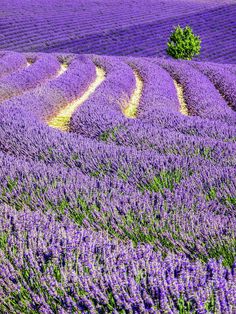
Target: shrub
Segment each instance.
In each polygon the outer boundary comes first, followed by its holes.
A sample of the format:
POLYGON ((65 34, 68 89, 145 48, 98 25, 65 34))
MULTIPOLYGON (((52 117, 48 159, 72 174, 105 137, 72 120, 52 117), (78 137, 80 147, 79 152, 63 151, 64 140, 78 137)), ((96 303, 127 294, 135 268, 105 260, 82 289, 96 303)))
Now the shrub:
POLYGON ((199 36, 195 36, 193 33, 192 29, 188 26, 184 27, 186 28, 181 28, 179 24, 177 27, 174 27, 174 31, 172 32, 168 42, 167 45, 168 46, 167 50, 166 50, 169 55, 176 59, 184 59, 191 60, 194 56, 199 54, 201 46, 200 47, 201 40, 199 36))

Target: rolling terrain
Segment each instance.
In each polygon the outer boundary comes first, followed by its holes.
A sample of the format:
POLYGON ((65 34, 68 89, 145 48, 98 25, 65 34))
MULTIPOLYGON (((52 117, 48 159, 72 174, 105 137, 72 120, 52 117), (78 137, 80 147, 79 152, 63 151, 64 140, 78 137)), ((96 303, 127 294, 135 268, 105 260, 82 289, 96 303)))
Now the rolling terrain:
POLYGON ((0 313, 236 313, 235 233, 236 170, 236 69, 230 65, 191 61, 175 61, 162 58, 143 58, 90 55, 2 52, 0 60, 0 146, 1 152, 0 195, 1 209, 0 228, 1 268, 0 313))
POLYGON ((236 5, 234 0, 150 0, 146 1, 128 0, 86 0, 71 1, 1 0, 0 16, 0 314, 148 314, 236 314, 236 63, 236 5), (178 24, 182 26, 189 24, 202 40, 202 53, 191 61, 169 59, 165 52, 167 39, 173 27, 178 24))
POLYGON ((46 52, 63 52, 84 54, 150 56, 162 57, 165 53, 167 39, 174 26, 189 24, 202 39, 202 50, 198 60, 225 63, 236 63, 236 49, 235 45, 236 35, 235 17, 236 13, 236 4, 234 0, 125 0, 69 0, 65 1, 55 0, 26 0, 22 1, 18 0, 1 0, 0 25, 1 49, 23 52, 37 51, 46 52))

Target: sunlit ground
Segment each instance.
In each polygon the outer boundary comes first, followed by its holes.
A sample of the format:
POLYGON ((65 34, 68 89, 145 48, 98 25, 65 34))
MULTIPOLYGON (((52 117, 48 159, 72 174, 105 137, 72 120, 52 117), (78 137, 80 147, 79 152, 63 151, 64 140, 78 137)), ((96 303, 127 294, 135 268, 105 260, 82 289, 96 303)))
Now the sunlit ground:
POLYGON ((72 115, 77 108, 91 96, 100 84, 104 81, 105 77, 105 72, 102 68, 98 67, 96 67, 96 78, 83 95, 69 104, 64 108, 55 116, 49 121, 46 123, 51 127, 56 128, 61 130, 62 131, 68 131, 69 126, 69 122, 71 118, 72 115))
POLYGON ((56 77, 58 77, 64 73, 66 70, 67 72, 68 66, 68 65, 64 63, 62 63, 58 72, 57 73, 56 77))
POLYGON ((129 103, 127 107, 123 110, 123 113, 126 117, 131 118, 135 118, 136 116, 137 109, 142 95, 143 86, 143 82, 140 76, 136 70, 134 70, 134 74, 136 83, 136 87, 129 101, 129 103))
POLYGON ((188 115, 188 110, 187 105, 184 99, 183 90, 182 86, 178 83, 176 82, 178 81, 174 80, 174 84, 177 92, 178 100, 179 98, 180 108, 180 112, 184 115, 188 115))

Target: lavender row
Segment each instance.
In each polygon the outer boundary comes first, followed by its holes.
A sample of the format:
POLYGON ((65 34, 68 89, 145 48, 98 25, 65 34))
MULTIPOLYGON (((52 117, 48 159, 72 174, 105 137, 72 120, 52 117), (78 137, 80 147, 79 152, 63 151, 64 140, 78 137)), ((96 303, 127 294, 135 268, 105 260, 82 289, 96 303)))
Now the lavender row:
POLYGON ((90 134, 91 137, 98 129, 105 129, 109 127, 114 123, 121 122, 121 123, 125 120, 122 114, 122 109, 126 108, 129 100, 135 87, 135 78, 132 69, 126 64, 120 61, 110 57, 104 57, 94 56, 93 60, 97 65, 105 70, 106 74, 106 79, 89 99, 83 103, 83 105, 76 110, 72 116, 70 123, 70 130, 73 132, 77 132, 82 135, 90 134))
MULTIPOLYGON (((236 66, 235 64, 223 63, 207 62, 208 65, 213 66, 213 69, 217 64, 217 68, 218 68, 222 71, 230 72, 234 74, 236 74, 236 66)), ((194 65, 194 62, 193 63, 194 65)))
MULTIPOLYGON (((70 126, 70 130, 81 135, 93 138, 116 127, 118 125, 123 125, 128 122, 117 105, 117 102, 123 104, 123 100, 127 99, 127 104, 131 93, 129 92, 128 97, 125 97, 127 90, 129 81, 132 82, 131 71, 127 65, 118 62, 111 58, 99 57, 100 66, 106 66, 106 71, 115 76, 112 78, 108 75, 103 86, 107 86, 105 91, 101 87, 99 91, 79 108, 76 113, 72 116, 72 120, 70 126), (115 86, 110 86, 109 80, 115 80, 115 86), (121 74, 119 78, 115 72, 118 67, 121 74), (124 76, 128 80, 124 89, 124 76), (116 100, 114 105, 109 98, 116 100), (110 60, 110 69, 107 64, 110 60), (119 89, 123 87, 122 93, 119 89), (96 103, 96 110, 93 109, 96 103)), ((179 108, 179 103, 173 81, 168 73, 159 66, 146 61, 142 61, 132 58, 120 58, 136 70, 143 82, 143 87, 141 99, 137 107, 137 119, 148 121, 151 116, 153 120, 161 114, 178 112, 179 108)), ((97 58, 96 56, 95 63, 97 58)))
POLYGON ((159 112, 158 116, 154 116, 150 115, 149 116, 147 121, 149 125, 157 129, 162 128, 170 130, 175 131, 188 135, 192 135, 201 137, 205 138, 209 137, 218 140, 229 142, 235 142, 236 138, 235 136, 236 132, 236 128, 225 123, 221 123, 220 121, 216 121, 205 119, 196 116, 190 117, 192 116, 183 116, 183 115, 165 112, 159 112))
MULTIPOLYGON (((147 117, 147 121, 157 128, 169 128, 189 135, 193 134, 206 137, 207 136, 222 140, 230 141, 234 141, 235 135, 235 129, 233 128, 226 127, 226 125, 208 121, 208 125, 202 120, 195 117, 193 118, 195 119, 182 117, 181 115, 171 113, 167 111, 163 112, 158 110, 157 114, 154 115, 154 108, 150 107, 150 113, 147 117), (219 132, 219 127, 221 131, 219 132), (151 114, 152 110, 153 114, 151 114)), ((153 72, 149 62, 141 62, 136 60, 136 65, 145 80, 143 95, 140 105, 139 110, 141 110, 143 115, 145 114, 144 107, 147 113, 148 111, 147 103, 151 103, 154 101, 152 96, 151 91, 156 90, 155 95, 158 97, 154 99, 163 101, 165 95, 171 94, 172 83, 169 81, 170 89, 164 89, 162 99, 158 98, 159 89, 155 88, 160 80, 156 80, 156 71, 153 72)), ((56 54, 54 55, 63 63, 70 63, 76 56, 56 54)), ((123 118, 121 112, 117 109, 117 116, 125 122, 128 120, 123 118)), ((38 55, 26 54, 29 59, 33 59, 38 55)), ((29 101, 30 94, 22 99, 29 101)), ((91 136, 92 132, 88 129, 86 135, 91 136)), ((15 99, 15 103, 21 103, 21 100, 15 99)), ((78 67, 77 71, 79 71, 80 62, 74 68, 78 67)), ((160 74, 162 78, 165 73, 163 70, 160 74)), ((165 82, 166 87, 168 84, 168 78, 165 82)), ((104 125, 98 125, 99 130, 104 125)), ((172 90, 173 100, 175 91, 172 90)), ((66 78, 64 73, 63 83, 66 78)), ((104 126, 104 131, 106 131, 107 127, 105 128, 106 123, 104 126)), ((67 102, 74 98, 70 97, 67 102)), ((94 132, 98 135, 96 128, 94 132)), ((47 96, 45 101, 49 101, 47 96)), ((45 93, 49 93, 48 92, 45 88, 45 93)), ((63 101, 60 105, 64 105, 63 101)), ((66 71, 70 73, 70 70, 66 71)), ((93 114, 93 110, 91 114, 93 114)), ((134 65, 134 58, 133 63, 134 65)))
POLYGON ((149 150, 153 150, 163 155, 167 155, 171 154, 183 156, 195 157, 199 156, 214 163, 222 163, 222 165, 230 165, 234 158, 234 154, 236 147, 235 143, 227 143, 214 139, 196 136, 197 135, 187 135, 171 130, 154 126, 145 122, 137 120, 138 121, 127 121, 123 124, 116 124, 114 127, 108 128, 104 131, 97 134, 96 139, 108 143, 114 143, 119 146, 134 147, 141 151, 149 150))
MULTIPOLYGON (((143 80, 144 86, 141 99, 138 108, 138 119, 148 123, 154 128, 159 129, 164 128, 177 131, 189 135, 195 135, 205 137, 210 137, 225 141, 235 141, 235 128, 219 122, 208 120, 207 125, 205 120, 195 117, 184 117, 178 111, 180 106, 178 101, 176 92, 173 81, 167 72, 156 65, 151 64, 150 59, 143 61, 132 58, 121 58, 121 60, 128 63, 137 70, 143 80)), ((119 89, 116 85, 114 88, 101 95, 97 93, 80 107, 72 118, 71 125, 71 131, 93 138, 108 133, 122 125, 127 124, 133 124, 124 117, 116 104, 116 110, 110 109, 115 107, 110 104, 108 108, 105 104, 104 95, 110 95, 110 93, 118 93, 119 89), (96 103, 96 110, 93 109, 96 103)), ((228 109, 232 117, 224 115, 226 122, 230 120, 233 125, 235 114, 228 109)), ((220 99, 221 99, 213 87, 213 96, 215 92, 220 99)), ((218 117, 223 114, 217 111, 218 117)))
POLYGON ((133 179, 128 183, 122 170, 116 176, 99 178, 86 176, 79 171, 67 169, 58 164, 46 167, 43 163, 27 162, 21 159, 17 159, 1 156, 0 201, 21 210, 26 206, 33 210, 37 208, 44 212, 54 212, 60 220, 64 215, 72 220, 79 226, 89 227, 95 230, 106 230, 110 236, 131 240, 135 244, 140 243, 148 243, 160 249, 163 253, 171 251, 182 252, 194 259, 200 259, 205 262, 211 257, 222 257, 225 264, 231 265, 236 253, 231 245, 235 240, 235 219, 233 211, 236 200, 236 189, 235 172, 228 168, 205 167, 185 170, 181 164, 173 169, 163 167, 152 176, 142 176, 137 180, 133 179))
MULTIPOLYGON (((236 125, 236 113, 229 108, 227 103, 224 99, 215 88, 211 81, 197 70, 191 67, 191 63, 180 61, 167 61, 159 59, 158 63, 162 66, 168 71, 169 71, 173 78, 183 86, 184 93, 184 97, 187 104, 188 111, 190 115, 197 115, 203 118, 206 118, 214 120, 220 120, 227 123, 231 125, 236 125)), ((219 80, 222 80, 221 76, 219 76, 219 80)), ((202 64, 203 68, 204 66, 203 62, 202 64)))
POLYGON ((166 112, 179 112, 179 103, 173 81, 169 74, 159 66, 147 61, 141 59, 127 58, 126 60, 133 66, 137 69, 144 82, 144 88, 142 92, 142 95, 138 109, 138 119, 148 119, 149 116, 158 116, 159 112, 163 111, 166 112))
POLYGON ((10 111, 10 107, 26 110, 42 120, 46 120, 54 116, 62 108, 77 98, 79 98, 86 90, 95 77, 95 65, 85 56, 81 56, 72 60, 66 72, 58 77, 45 83, 32 91, 27 92, 22 95, 13 98, 2 103, 2 106, 8 106, 10 111))
POLYGON ((18 53, 14 52, 6 52, 2 57, 0 60, 0 77, 4 75, 6 75, 19 69, 27 65, 27 61, 23 54, 18 53))
POLYGON ((31 59, 33 63, 29 65, 29 67, 19 70, 6 76, 0 80, 0 100, 1 102, 8 98, 10 98, 30 89, 37 87, 38 84, 42 84, 47 79, 51 77, 57 73, 60 68, 60 64, 53 56, 49 55, 43 55, 35 59, 31 59))
POLYGON ((223 97, 224 97, 228 104, 228 106, 232 108, 232 110, 236 111, 236 74, 234 74, 230 71, 227 71, 223 68, 215 66, 217 65, 208 64, 204 64, 193 62, 192 66, 198 69, 208 77, 219 91, 223 97))
POLYGON ((95 313, 99 312, 106 313, 151 313, 166 312, 177 313, 185 311, 204 313, 212 312, 233 314, 236 308, 236 290, 235 263, 230 267, 224 267, 221 261, 211 260, 205 265, 199 262, 192 262, 182 254, 167 254, 164 259, 160 252, 156 251, 149 245, 139 245, 135 249, 131 243, 124 244, 116 240, 108 240, 106 233, 95 233, 90 230, 79 229, 64 217, 59 223, 53 215, 44 215, 38 211, 31 213, 27 211, 17 212, 8 207, 1 207, 1 216, 0 220, 1 232, 1 266, 0 275, 2 288, 0 305, 1 311, 22 312, 29 311, 37 311, 41 313, 65 313, 77 311, 95 313))
MULTIPOLYGON (((115 145, 107 145, 103 143, 97 143, 92 140, 86 139, 71 134, 67 134, 52 130, 39 123, 35 118, 22 110, 15 108, 4 108, 3 105, 0 109, 1 113, 1 120, 0 145, 1 151, 17 156, 23 156, 28 159, 36 160, 43 160, 46 164, 51 164, 59 162, 67 167, 80 169, 83 173, 100 176, 107 175, 115 175, 119 173, 130 181, 137 182, 144 174, 151 179, 159 169, 175 169, 179 163, 179 168, 185 168, 188 172, 188 168, 194 166, 199 167, 204 164, 209 165, 217 162, 221 165, 225 163, 231 166, 235 166, 235 156, 229 151, 225 153, 224 159, 222 159, 222 153, 210 162, 208 160, 204 161, 200 151, 195 158, 191 157, 161 156, 157 153, 153 151, 138 152, 136 149, 127 147, 118 147, 115 145)), ((207 155, 209 151, 202 151, 207 155)))

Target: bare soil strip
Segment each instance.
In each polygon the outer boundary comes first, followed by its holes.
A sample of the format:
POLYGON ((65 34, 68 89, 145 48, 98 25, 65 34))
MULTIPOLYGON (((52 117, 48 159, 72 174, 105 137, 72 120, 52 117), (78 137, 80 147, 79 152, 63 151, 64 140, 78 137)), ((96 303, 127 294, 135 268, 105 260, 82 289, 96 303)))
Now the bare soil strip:
POLYGON ((133 69, 136 83, 136 87, 129 101, 128 106, 123 110, 123 114, 128 118, 136 118, 137 109, 142 95, 143 85, 143 81, 137 70, 133 69))
POLYGON ((61 63, 61 65, 59 71, 57 73, 56 78, 63 74, 66 70, 67 72, 68 66, 66 63, 61 63))
POLYGON ((188 115, 188 110, 187 105, 185 101, 183 93, 183 89, 181 85, 175 80, 173 80, 174 82, 175 87, 177 92, 178 100, 179 98, 180 108, 180 112, 184 115, 188 115))
POLYGON ((98 67, 96 67, 96 78, 91 84, 83 95, 77 99, 76 99, 72 102, 66 105, 58 114, 54 116, 51 120, 47 121, 47 124, 51 127, 56 128, 62 131, 68 131, 69 129, 69 122, 74 111, 93 94, 99 85, 104 81, 105 77, 105 72, 102 68, 98 67))

